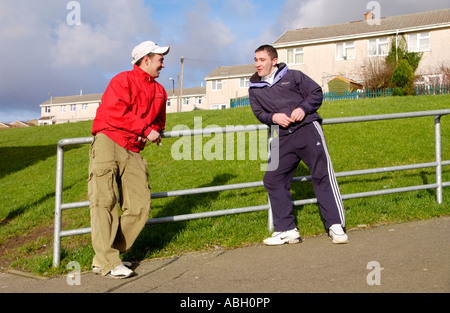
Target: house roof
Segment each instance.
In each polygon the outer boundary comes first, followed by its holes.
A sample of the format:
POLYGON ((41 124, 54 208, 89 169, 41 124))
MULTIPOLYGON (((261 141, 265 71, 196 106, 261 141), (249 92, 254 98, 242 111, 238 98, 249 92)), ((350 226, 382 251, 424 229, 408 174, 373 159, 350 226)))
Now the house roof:
POLYGON ((205 80, 218 79, 236 77, 249 77, 255 73, 255 68, 254 64, 246 64, 248 65, 243 65, 227 66, 219 67, 217 68, 205 77, 205 80))
MULTIPOLYGON (((206 87, 193 87, 189 88, 183 88, 182 96, 184 97, 193 96, 205 96, 206 94, 206 87)), ((166 89, 167 95, 168 93, 168 98, 172 98, 177 96, 176 94, 177 90, 176 89, 174 90, 175 94, 176 95, 172 95, 172 92, 171 87, 170 89, 166 89)))
MULTIPOLYGON (((53 97, 50 104, 50 100, 49 100, 39 105, 42 106, 57 105, 70 104, 83 103, 96 102, 100 102, 103 95, 103 93, 98 94, 93 94, 81 95, 71 96, 53 97)), ((193 87, 191 88, 183 88, 183 96, 196 95, 206 95, 206 87, 193 87)), ((166 89, 169 98, 173 95, 171 89, 166 89)))
POLYGON ((12 123, 8 123, 0 122, 0 128, 17 128, 26 127, 35 126, 35 125, 28 122, 20 121, 16 120, 18 121, 16 121, 12 123))
POLYGON ((286 31, 282 36, 275 41, 273 45, 277 47, 287 46, 300 43, 305 44, 319 42, 342 40, 348 40, 348 38, 377 36, 384 35, 395 34, 397 30, 401 33, 411 31, 415 31, 426 28, 450 27, 450 9, 437 10, 389 17, 380 18, 380 25, 370 25, 366 20, 309 28, 298 29, 286 31))
POLYGON ((342 81, 348 84, 352 84, 363 87, 363 85, 351 79, 344 77, 340 76, 336 76, 336 77, 332 79, 329 83, 333 81, 338 80, 342 81))
POLYGON ((40 105, 41 106, 68 104, 80 103, 95 102, 100 102, 103 94, 88 94, 86 95, 65 96, 59 97, 53 97, 52 99, 45 102, 40 105))
POLYGON ((49 120, 52 120, 56 117, 52 116, 44 116, 39 119, 41 121, 49 120))
POLYGON ((13 125, 19 127, 30 127, 30 124, 26 122, 16 120, 15 122, 11 123, 13 125))

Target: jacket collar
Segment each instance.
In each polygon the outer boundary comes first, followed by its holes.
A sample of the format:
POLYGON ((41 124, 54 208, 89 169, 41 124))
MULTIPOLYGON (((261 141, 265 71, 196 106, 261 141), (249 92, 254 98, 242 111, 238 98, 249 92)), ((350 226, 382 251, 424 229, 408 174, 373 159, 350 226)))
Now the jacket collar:
POLYGON ((288 66, 284 63, 279 63, 277 66, 278 68, 276 72, 274 80, 271 86, 268 82, 262 81, 257 72, 250 78, 250 83, 249 87, 259 87, 272 86, 276 84, 289 70, 288 66))
POLYGON ((151 76, 146 72, 140 68, 140 67, 135 64, 133 68, 133 72, 140 78, 141 78, 145 81, 149 81, 151 82, 155 81, 155 78, 151 76))

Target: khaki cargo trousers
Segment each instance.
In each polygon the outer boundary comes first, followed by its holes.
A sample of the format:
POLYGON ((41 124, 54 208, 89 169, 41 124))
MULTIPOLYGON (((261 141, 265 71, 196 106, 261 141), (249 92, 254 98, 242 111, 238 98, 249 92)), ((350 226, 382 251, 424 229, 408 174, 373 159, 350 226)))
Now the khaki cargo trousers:
POLYGON ((104 134, 99 133, 94 139, 89 152, 90 157, 88 187, 88 192, 90 203, 91 231, 92 244, 95 254, 92 265, 101 269, 104 276, 116 267, 122 264, 119 255, 131 247, 145 225, 150 212, 151 202, 150 188, 148 180, 148 169, 146 160, 138 153, 130 151, 120 146, 104 134), (122 213, 119 217, 119 203, 122 213))

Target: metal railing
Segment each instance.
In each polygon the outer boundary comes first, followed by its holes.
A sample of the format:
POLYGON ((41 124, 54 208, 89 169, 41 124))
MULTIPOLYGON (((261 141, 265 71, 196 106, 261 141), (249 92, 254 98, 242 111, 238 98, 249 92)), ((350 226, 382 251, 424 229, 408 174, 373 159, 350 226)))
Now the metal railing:
MULTIPOLYGON (((435 162, 407 165, 369 169, 336 173, 336 177, 352 176, 435 167, 436 171, 436 183, 391 189, 387 189, 342 195, 342 200, 428 189, 436 189, 436 197, 437 203, 442 204, 442 188, 450 186, 450 182, 442 182, 442 166, 450 165, 450 160, 441 161, 441 116, 450 114, 450 109, 440 110, 378 115, 340 118, 323 119, 323 125, 363 122, 410 118, 435 116, 435 162)), ((61 238, 70 236, 90 233, 90 227, 70 230, 61 230, 62 210, 89 207, 89 201, 66 203, 62 203, 63 177, 64 147, 69 145, 88 144, 92 143, 94 137, 84 137, 82 138, 63 139, 58 142, 57 149, 56 183, 55 194, 54 248, 53 255, 53 266, 58 267, 60 263, 61 238)), ((270 204, 264 205, 197 213, 149 219, 146 224, 152 224, 182 221, 211 217, 268 210, 268 220, 269 230, 273 229, 271 209, 270 204)), ((185 136, 191 136, 254 131, 267 130, 267 125, 250 125, 244 126, 210 128, 163 132, 162 138, 171 138, 185 136)), ((152 199, 207 193, 246 188, 263 187, 263 181, 254 182, 180 190, 156 193, 152 194, 152 199)), ((317 198, 292 201, 295 206, 317 203, 317 198)), ((293 181, 305 181, 310 180, 311 176, 295 177, 293 181)))

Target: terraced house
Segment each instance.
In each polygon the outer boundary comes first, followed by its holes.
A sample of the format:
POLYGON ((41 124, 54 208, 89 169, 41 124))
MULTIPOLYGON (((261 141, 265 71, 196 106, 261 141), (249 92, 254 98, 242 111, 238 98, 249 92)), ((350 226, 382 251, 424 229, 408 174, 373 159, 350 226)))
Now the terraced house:
POLYGON ((327 91, 329 81, 338 76, 344 77, 360 84, 364 83, 362 75, 364 68, 372 59, 388 55, 392 41, 399 41, 400 36, 406 39, 408 52, 423 52, 423 56, 415 75, 423 76, 425 82, 430 78, 439 80, 439 68, 445 62, 450 63, 450 56, 448 52, 450 48, 450 9, 431 11, 376 19, 371 13, 365 13, 365 19, 360 21, 312 28, 289 30, 273 43, 280 56, 280 61, 287 63, 290 68, 301 70, 311 77, 327 91))
POLYGON ((183 88, 183 91, 181 95, 177 95, 177 90, 167 90, 168 98, 166 110, 167 113, 185 112, 194 110, 199 109, 210 109, 207 105, 206 98, 206 87, 193 87, 191 88, 183 88))
MULTIPOLYGON (((51 97, 51 99, 41 104, 41 118, 38 120, 39 126, 65 123, 89 120, 93 120, 95 116, 97 108, 101 103, 102 93, 98 94, 91 94, 83 95, 81 92, 80 95, 73 96, 51 97)), ((205 87, 195 87, 191 88, 183 88, 182 100, 180 100, 175 90, 167 90, 168 98, 166 109, 167 113, 184 112, 196 109, 209 109, 205 100, 205 87)))
POLYGON ((206 90, 208 106, 212 109, 224 109, 230 107, 230 99, 241 97, 248 96, 249 79, 255 72, 255 68, 253 64, 249 64, 247 65, 229 66, 219 67, 205 77, 206 83, 206 90))
POLYGON ((72 96, 52 97, 47 101, 41 104, 41 117, 38 122, 39 126, 81 121, 94 119, 97 109, 101 102, 102 94, 92 94, 84 95, 80 91, 80 95, 72 96))

